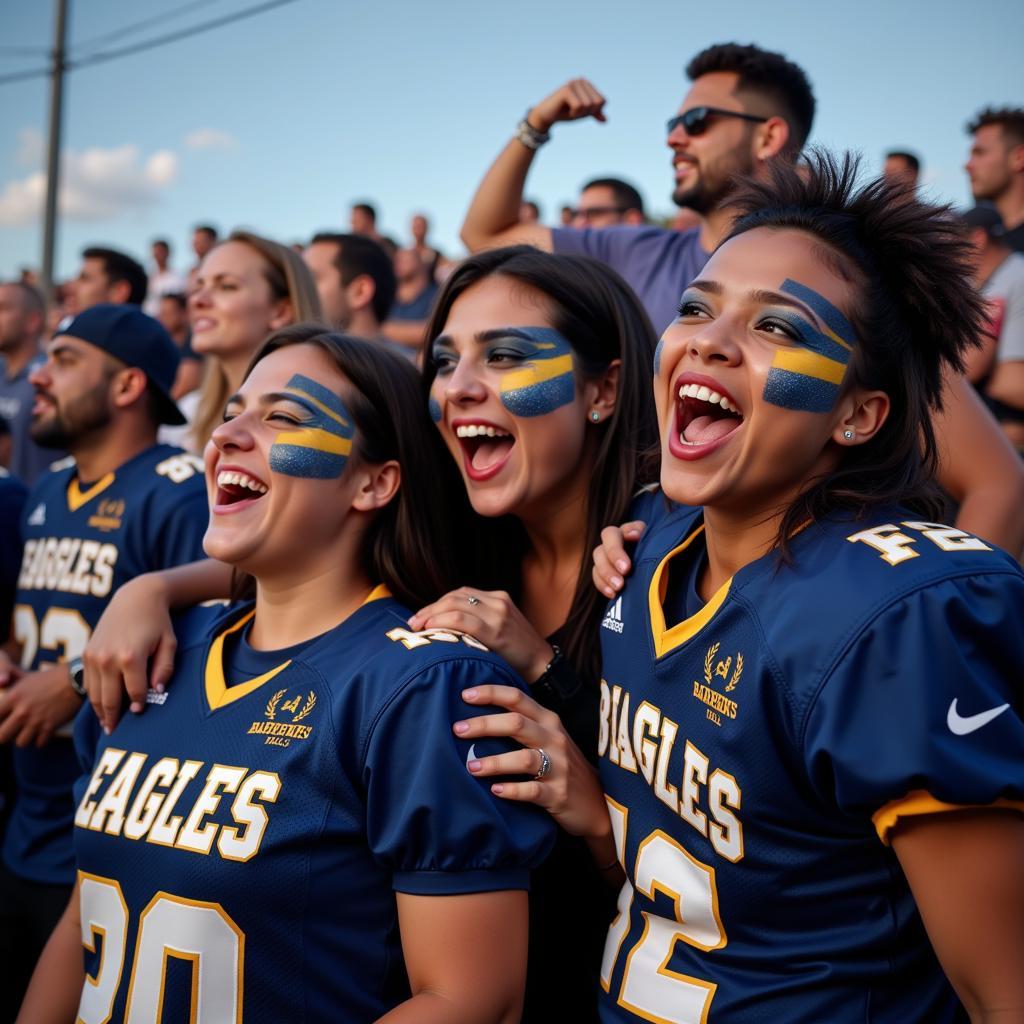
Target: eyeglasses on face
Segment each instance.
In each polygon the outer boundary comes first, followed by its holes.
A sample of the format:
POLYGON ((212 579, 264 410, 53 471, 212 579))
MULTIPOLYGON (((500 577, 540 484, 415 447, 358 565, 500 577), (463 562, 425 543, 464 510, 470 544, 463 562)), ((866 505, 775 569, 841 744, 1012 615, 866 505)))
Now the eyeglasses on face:
POLYGON ((572 219, 590 220, 595 217, 607 215, 620 215, 626 212, 626 208, 615 206, 594 206, 592 207, 571 209, 572 219))
POLYGON ((692 107, 667 121, 667 131, 670 135, 676 128, 681 126, 688 136, 695 137, 703 134, 708 130, 710 118, 717 116, 724 117, 731 117, 758 123, 766 121, 770 118, 742 112, 707 106, 692 107))

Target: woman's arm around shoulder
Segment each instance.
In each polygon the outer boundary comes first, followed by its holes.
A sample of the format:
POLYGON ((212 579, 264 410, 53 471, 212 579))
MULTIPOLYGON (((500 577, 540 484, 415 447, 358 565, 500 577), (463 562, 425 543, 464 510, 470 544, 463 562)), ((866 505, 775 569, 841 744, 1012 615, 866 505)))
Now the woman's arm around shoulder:
POLYGON ((211 559, 201 561, 139 576, 120 587, 112 597, 98 623, 84 653, 85 681, 90 703, 106 731, 111 731, 118 721, 127 691, 131 712, 144 712, 147 688, 162 691, 173 672, 177 644, 170 616, 171 610, 230 595, 231 567, 211 559))

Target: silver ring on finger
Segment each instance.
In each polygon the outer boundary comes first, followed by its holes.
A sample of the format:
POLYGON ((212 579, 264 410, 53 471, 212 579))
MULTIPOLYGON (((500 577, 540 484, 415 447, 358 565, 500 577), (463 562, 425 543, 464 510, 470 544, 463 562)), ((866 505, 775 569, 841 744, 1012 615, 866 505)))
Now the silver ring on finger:
POLYGON ((540 757, 540 765, 539 769, 534 777, 535 780, 542 780, 549 772, 551 768, 551 762, 549 757, 543 749, 539 748, 535 748, 540 757))
POLYGON ((476 595, 471 595, 467 597, 467 603, 471 606, 475 606, 480 603, 480 599, 476 595))

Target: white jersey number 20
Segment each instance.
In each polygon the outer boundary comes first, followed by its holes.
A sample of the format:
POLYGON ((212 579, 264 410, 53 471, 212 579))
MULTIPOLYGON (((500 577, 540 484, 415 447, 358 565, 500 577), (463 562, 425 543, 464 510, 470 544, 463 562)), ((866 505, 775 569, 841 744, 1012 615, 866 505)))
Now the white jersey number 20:
MULTIPOLYGON (((240 1024, 242 1017, 242 984, 244 953, 244 934, 218 904, 189 900, 159 891, 141 913, 135 951, 132 962, 124 1021, 128 1024, 153 1024, 163 1019, 165 968, 168 957, 191 962, 193 1003, 189 1019, 197 1024, 240 1024)), ((126 962, 128 922, 128 909, 117 881, 79 871, 82 943, 90 951, 95 951, 98 936, 102 940, 102 956, 95 977, 87 975, 78 1012, 78 1020, 84 1024, 106 1024, 110 1019, 126 962)))

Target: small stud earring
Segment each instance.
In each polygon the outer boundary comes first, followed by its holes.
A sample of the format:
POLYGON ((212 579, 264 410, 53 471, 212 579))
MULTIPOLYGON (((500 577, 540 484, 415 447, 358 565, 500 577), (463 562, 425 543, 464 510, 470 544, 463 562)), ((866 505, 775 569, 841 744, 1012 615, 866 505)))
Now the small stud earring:
POLYGON ((597 424, 600 420, 600 413, 595 410, 590 413, 590 417, 593 423, 597 424))
POLYGON ((845 430, 843 434, 844 438, 848 441, 853 439, 855 435, 854 436, 854 431, 850 430, 845 430))

